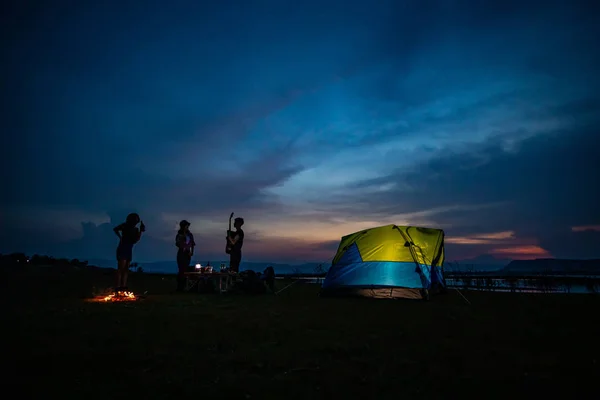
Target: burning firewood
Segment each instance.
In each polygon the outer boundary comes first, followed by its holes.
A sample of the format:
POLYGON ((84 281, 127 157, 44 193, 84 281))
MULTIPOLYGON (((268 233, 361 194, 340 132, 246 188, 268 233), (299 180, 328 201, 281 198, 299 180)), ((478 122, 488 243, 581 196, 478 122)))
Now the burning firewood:
POLYGON ((98 302, 128 302, 137 301, 144 298, 147 293, 146 291, 143 295, 136 294, 131 291, 118 291, 107 294, 96 296, 89 301, 98 302))
POLYGON ((118 292, 110 294, 104 297, 103 300, 107 302, 112 301, 134 301, 138 299, 136 295, 132 292, 128 291, 118 291, 118 292))

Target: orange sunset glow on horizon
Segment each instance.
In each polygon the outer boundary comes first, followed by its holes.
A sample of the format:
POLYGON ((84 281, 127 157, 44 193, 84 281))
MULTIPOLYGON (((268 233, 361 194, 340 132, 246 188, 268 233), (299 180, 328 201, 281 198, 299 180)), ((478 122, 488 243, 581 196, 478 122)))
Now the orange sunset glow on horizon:
POLYGON ((553 258, 550 252, 538 245, 537 240, 530 238, 523 238, 517 237, 514 231, 499 231, 501 232, 481 233, 464 236, 453 236, 449 235, 445 240, 446 244, 465 246, 475 246, 485 249, 485 253, 490 255, 505 258, 520 259, 553 258))
POLYGON ((585 226, 575 226, 570 229, 574 232, 584 232, 591 231, 600 232, 600 225, 587 225, 585 226))

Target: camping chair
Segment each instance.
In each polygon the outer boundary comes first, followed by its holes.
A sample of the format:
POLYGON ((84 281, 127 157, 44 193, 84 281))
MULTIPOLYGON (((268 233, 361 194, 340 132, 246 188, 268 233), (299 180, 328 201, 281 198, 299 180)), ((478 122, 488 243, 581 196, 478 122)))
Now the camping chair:
POLYGON ((218 276, 218 293, 224 293, 229 292, 233 284, 233 276, 230 272, 226 272, 224 273, 219 273, 218 276))

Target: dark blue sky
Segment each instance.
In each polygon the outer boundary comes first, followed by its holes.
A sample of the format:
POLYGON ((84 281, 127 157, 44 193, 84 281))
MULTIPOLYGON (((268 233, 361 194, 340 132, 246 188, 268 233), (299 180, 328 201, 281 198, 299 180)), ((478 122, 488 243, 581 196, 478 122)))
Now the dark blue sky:
POLYGON ((40 252, 73 257, 113 258, 116 239, 110 229, 132 211, 140 212, 149 232, 135 250, 138 260, 172 259, 175 225, 182 217, 191 221, 200 245, 199 252, 208 258, 222 256, 223 234, 231 210, 246 218, 246 260, 294 261, 331 259, 340 237, 363 228, 391 222, 445 228, 449 260, 489 254, 499 258, 564 257, 600 257, 600 162, 598 157, 600 118, 600 21, 595 10, 578 1, 542 2, 402 1, 170 1, 13 1, 2 8, 2 142, 1 251, 40 252))

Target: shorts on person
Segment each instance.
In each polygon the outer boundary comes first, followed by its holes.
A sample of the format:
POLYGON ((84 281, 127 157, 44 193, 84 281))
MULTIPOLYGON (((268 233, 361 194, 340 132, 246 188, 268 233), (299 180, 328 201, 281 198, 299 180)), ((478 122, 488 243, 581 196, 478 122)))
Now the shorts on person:
POLYGON ((125 244, 122 243, 117 247, 116 254, 117 261, 131 261, 132 259, 132 255, 133 245, 125 244))

